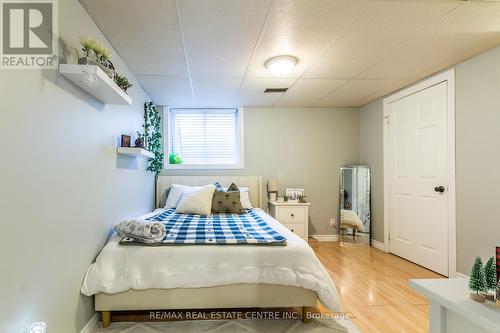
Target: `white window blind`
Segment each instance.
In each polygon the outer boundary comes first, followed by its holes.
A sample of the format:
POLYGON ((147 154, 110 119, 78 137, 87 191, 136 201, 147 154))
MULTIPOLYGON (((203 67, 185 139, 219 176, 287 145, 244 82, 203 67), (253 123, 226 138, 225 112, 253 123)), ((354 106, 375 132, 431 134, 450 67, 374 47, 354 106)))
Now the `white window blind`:
POLYGON ((169 154, 173 153, 179 155, 183 161, 182 165, 186 166, 231 166, 236 167, 240 165, 240 113, 238 108, 173 108, 168 111, 168 122, 169 154))

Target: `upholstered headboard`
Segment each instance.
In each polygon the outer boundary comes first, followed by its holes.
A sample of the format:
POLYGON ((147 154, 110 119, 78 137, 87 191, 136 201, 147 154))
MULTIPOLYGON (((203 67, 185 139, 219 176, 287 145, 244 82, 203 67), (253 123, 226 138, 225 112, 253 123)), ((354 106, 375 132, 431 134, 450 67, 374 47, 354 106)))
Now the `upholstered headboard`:
POLYGON ((200 186, 209 184, 213 184, 218 181, 223 187, 228 187, 231 183, 235 183, 238 187, 248 187, 250 192, 250 200, 253 206, 261 208, 261 177, 257 176, 160 176, 157 181, 156 192, 156 208, 160 207, 160 204, 164 204, 166 200, 166 190, 170 188, 172 184, 179 184, 193 186, 200 186))

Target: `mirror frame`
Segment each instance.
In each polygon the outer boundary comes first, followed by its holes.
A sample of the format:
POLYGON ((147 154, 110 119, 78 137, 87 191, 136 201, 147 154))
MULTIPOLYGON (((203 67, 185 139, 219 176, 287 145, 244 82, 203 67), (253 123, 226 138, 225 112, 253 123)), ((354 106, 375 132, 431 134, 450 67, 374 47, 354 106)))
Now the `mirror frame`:
POLYGON ((369 233, 369 243, 368 243, 371 248, 372 244, 372 220, 373 222, 372 215, 372 190, 371 183, 372 185, 371 174, 371 169, 369 165, 363 164, 350 164, 348 165, 342 165, 339 170, 339 186, 338 195, 339 193, 338 202, 338 213, 337 211, 338 226, 337 230, 339 237, 339 242, 341 242, 341 215, 340 210, 341 212, 342 195, 341 191, 343 187, 343 180, 342 173, 343 175, 343 170, 351 168, 356 168, 363 167, 368 170, 368 175, 370 180, 369 189, 369 195, 368 199, 369 207, 370 218, 369 233))

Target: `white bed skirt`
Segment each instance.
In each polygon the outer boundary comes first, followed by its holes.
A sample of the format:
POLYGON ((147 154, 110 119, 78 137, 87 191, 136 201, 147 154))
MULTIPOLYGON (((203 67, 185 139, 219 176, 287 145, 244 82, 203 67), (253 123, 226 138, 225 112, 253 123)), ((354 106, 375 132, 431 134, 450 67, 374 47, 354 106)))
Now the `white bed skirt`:
POLYGON ((315 306, 317 302, 317 294, 313 291, 299 287, 265 284, 235 284, 231 285, 202 288, 153 289, 137 291, 131 290, 115 294, 108 294, 102 293, 95 295, 95 311, 155 310, 182 309, 211 309, 234 308, 269 308, 286 307, 315 306))

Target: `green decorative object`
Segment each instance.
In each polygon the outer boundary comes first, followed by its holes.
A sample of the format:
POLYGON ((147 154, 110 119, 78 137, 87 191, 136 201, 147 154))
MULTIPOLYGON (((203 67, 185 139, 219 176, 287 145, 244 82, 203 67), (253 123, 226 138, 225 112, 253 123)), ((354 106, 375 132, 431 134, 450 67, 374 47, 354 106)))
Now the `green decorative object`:
POLYGON ((169 155, 169 164, 182 164, 183 162, 182 157, 177 154, 172 153, 172 154, 169 155))
POLYGON ((484 272, 486 280, 486 282, 488 290, 495 290, 497 285, 496 272, 496 264, 495 260, 493 256, 491 256, 488 260, 484 267, 484 272))
POLYGON ((86 57, 91 57, 93 52, 94 52, 93 49, 97 46, 97 42, 89 37, 80 37, 80 42, 83 54, 86 57))
POLYGON ((96 41, 89 37, 80 37, 81 52, 82 56, 80 58, 80 53, 77 49, 78 58, 78 64, 87 65, 96 65, 100 67, 111 79, 114 79, 115 69, 111 61, 110 62, 111 55, 110 51, 100 42, 96 41))
POLYGON ((140 148, 146 149, 145 142, 145 135, 137 131, 137 139, 135 141, 135 147, 140 148))
POLYGON ((114 79, 114 81, 126 94, 128 89, 129 88, 133 86, 128 80, 126 77, 118 74, 115 74, 114 79))
POLYGON ((470 290, 474 291, 476 293, 471 293, 471 298, 476 301, 484 302, 484 297, 478 293, 487 291, 487 286, 486 279, 481 258, 477 256, 472 267, 470 275, 469 286, 470 290))
POLYGON ((146 145, 149 151, 155 154, 155 158, 149 160, 149 164, 147 170, 152 172, 154 172, 156 179, 163 168, 163 161, 164 155, 162 149, 161 137, 162 138, 161 132, 160 125, 161 120, 160 115, 156 106, 153 102, 145 102, 145 110, 144 119, 145 117, 144 129, 146 145))
POLYGON ((110 51, 100 42, 96 41, 89 37, 80 37, 80 42, 83 54, 86 57, 94 57, 100 62, 105 65, 107 65, 107 63, 111 57, 110 51))

